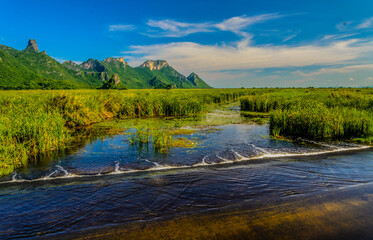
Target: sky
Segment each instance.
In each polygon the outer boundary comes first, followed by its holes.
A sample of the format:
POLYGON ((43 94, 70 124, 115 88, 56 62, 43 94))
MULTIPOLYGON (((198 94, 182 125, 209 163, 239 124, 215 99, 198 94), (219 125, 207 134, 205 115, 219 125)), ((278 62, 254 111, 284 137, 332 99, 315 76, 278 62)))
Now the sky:
POLYGON ((91 58, 102 60, 108 57, 123 57, 132 66, 137 66, 146 60, 164 59, 179 72, 186 75, 195 72, 210 85, 217 88, 256 87, 350 87, 373 86, 373 0, 327 0, 300 1, 296 0, 267 0, 193 1, 160 1, 151 0, 133 1, 96 0, 84 1, 0 0, 0 43, 21 50, 26 47, 28 39, 36 39, 40 50, 46 50, 47 54, 59 61, 70 60, 81 62, 91 58))

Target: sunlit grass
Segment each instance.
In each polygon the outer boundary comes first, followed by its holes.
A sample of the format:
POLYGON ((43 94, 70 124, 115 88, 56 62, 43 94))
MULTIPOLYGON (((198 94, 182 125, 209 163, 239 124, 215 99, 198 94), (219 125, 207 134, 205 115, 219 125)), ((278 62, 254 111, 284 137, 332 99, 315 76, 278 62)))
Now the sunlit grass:
POLYGON ((191 148, 196 146, 196 142, 194 142, 184 137, 181 137, 181 135, 191 135, 198 130, 186 129, 177 129, 159 125, 160 126, 154 125, 156 126, 149 127, 149 126, 137 128, 132 132, 127 133, 130 144, 135 146, 141 149, 146 147, 147 149, 150 147, 157 153, 166 153, 170 149, 175 147, 186 148, 191 148))
MULTIPOLYGON (((162 118, 166 129, 178 129, 185 124, 196 125, 216 125, 241 123, 246 117, 250 117, 251 121, 262 122, 263 117, 269 116, 271 134, 275 136, 298 136, 315 139, 344 139, 364 143, 372 143, 373 136, 372 131, 373 91, 369 89, 311 89, 237 89, 171 90, 130 90, 126 91, 108 90, 64 90, 46 91, 42 90, 22 91, 0 91, 0 175, 8 174, 32 161, 37 161, 38 155, 66 148, 74 139, 74 132, 81 127, 111 119, 119 118, 123 119, 156 118, 162 118), (238 102, 240 99, 241 115, 236 111, 221 111, 218 105, 238 102), (167 124, 167 118, 175 119, 167 124), (259 111, 265 114, 254 114, 259 111)), ((153 133, 155 146, 162 150, 172 145, 187 146, 191 144, 186 140, 176 140, 173 136, 178 134, 171 134, 166 132, 153 133)), ((146 133, 139 139, 133 141, 144 142, 150 133, 146 133)))
POLYGON ((373 129, 373 91, 370 89, 298 89, 296 90, 283 90, 273 93, 257 95, 253 95, 241 98, 240 102, 242 110, 270 113, 270 130, 272 135, 276 137, 281 137, 285 136, 327 140, 350 140, 365 143, 372 143, 373 129))
MULTIPOLYGON (((212 89, 208 90, 130 90, 126 91, 108 90, 66 90, 46 91, 42 90, 22 91, 0 91, 0 175, 11 173, 16 169, 26 165, 31 161, 37 161, 37 155, 50 151, 63 149, 73 141, 73 134, 76 129, 94 123, 113 118, 139 118, 196 116, 207 111, 208 106, 212 104, 222 104, 236 101, 242 96, 250 94, 252 90, 221 90, 212 89)), ((166 136, 159 136, 155 142, 161 149, 163 145, 168 145, 166 136)))

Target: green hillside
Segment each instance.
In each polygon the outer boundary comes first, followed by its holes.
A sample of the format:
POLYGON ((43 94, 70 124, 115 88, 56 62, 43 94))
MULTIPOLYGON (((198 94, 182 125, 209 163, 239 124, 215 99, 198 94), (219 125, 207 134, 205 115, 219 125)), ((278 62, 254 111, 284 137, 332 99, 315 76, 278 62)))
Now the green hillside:
POLYGON ((193 72, 188 78, 179 73, 164 60, 148 61, 144 62, 141 66, 133 68, 126 63, 123 58, 107 58, 102 61, 93 59, 89 59, 81 64, 77 64, 71 61, 67 61, 61 64, 50 56, 44 51, 40 52, 35 40, 30 39, 25 49, 21 51, 0 44, 0 89, 78 89, 101 88, 108 85, 109 80, 116 74, 116 79, 120 80, 120 89, 131 88, 137 89, 144 88, 212 88, 201 79, 193 72))

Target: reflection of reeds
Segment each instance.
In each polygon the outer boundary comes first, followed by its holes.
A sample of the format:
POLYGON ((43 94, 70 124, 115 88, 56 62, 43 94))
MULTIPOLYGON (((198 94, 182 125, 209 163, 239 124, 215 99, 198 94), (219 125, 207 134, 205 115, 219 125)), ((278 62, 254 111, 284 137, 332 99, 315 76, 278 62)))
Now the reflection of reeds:
POLYGON ((270 112, 270 126, 271 134, 275 136, 280 136, 303 137, 313 139, 324 139, 343 140, 355 139, 356 141, 370 143, 373 136, 373 98, 371 90, 335 89, 330 90, 322 89, 302 89, 300 90, 284 90, 273 93, 243 97, 240 101, 242 110, 262 112, 270 112), (360 92, 365 90, 365 95, 360 92))

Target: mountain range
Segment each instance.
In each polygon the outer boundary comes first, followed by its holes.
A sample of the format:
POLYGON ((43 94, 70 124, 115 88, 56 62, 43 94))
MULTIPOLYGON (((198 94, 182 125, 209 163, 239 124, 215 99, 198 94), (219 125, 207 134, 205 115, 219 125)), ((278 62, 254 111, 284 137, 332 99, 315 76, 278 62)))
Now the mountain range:
POLYGON ((120 89, 131 88, 212 88, 196 74, 192 73, 187 77, 178 72, 164 60, 148 60, 137 67, 132 67, 122 58, 117 58, 109 57, 101 61, 94 59, 90 59, 80 64, 70 61, 66 61, 62 63, 47 55, 45 51, 40 52, 36 40, 30 39, 26 48, 20 51, 4 45, 0 45, 0 89, 78 89, 101 88, 116 88, 120 89))

